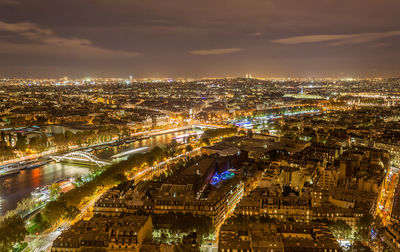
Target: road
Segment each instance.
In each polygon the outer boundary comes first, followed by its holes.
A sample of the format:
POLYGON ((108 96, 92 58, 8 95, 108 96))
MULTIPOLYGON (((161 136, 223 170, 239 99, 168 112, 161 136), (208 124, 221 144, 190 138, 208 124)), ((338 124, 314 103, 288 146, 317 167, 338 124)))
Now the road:
MULTIPOLYGON (((64 221, 55 228, 49 229, 37 236, 32 239, 32 236, 27 236, 25 240, 30 245, 22 251, 30 251, 39 252, 43 251, 50 250, 52 244, 55 239, 65 230, 69 229, 71 222, 67 221, 64 221)), ((105 190, 99 194, 81 209, 81 214, 72 222, 75 222, 81 219, 95 203, 101 196, 107 190, 105 190)))
POLYGON ((394 198, 393 197, 396 189, 399 182, 400 174, 400 169, 396 168, 392 166, 387 173, 381 187, 381 190, 377 198, 376 215, 380 217, 384 226, 386 226, 390 220, 391 212, 394 198))

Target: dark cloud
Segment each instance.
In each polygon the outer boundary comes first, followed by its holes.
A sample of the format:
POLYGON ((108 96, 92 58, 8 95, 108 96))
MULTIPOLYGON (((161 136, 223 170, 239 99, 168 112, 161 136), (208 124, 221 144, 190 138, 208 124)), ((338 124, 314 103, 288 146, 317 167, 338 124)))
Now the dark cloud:
POLYGON ((209 0, 197 1, 177 0, 162 1, 158 0, 112 0, 43 0, 39 1, 25 0, 0 0, 0 74, 32 75, 38 69, 37 76, 72 74, 77 76, 100 72, 105 75, 119 76, 133 74, 138 76, 155 75, 183 76, 226 75, 234 76, 249 72, 259 76, 306 75, 321 76, 345 73, 351 75, 368 75, 375 69, 374 74, 391 75, 398 74, 400 50, 399 36, 400 22, 398 15, 400 4, 398 0, 377 1, 373 0, 306 0, 302 1, 294 0, 209 0), (198 57, 210 54, 214 57, 198 57))
POLYGON ((64 57, 67 55, 71 56, 75 54, 86 57, 102 58, 106 59, 110 57, 133 57, 139 54, 136 52, 130 52, 118 50, 113 50, 107 49, 93 45, 91 40, 79 38, 66 38, 58 36, 50 29, 42 28, 35 24, 27 22, 11 24, 0 21, 0 32, 5 32, 25 40, 25 43, 18 43, 0 42, 0 52, 15 53, 22 53, 29 54, 31 53, 43 55, 48 54, 59 57, 60 56, 64 57))
POLYGON ((0 0, 0 5, 15 5, 20 3, 16 0, 0 0))

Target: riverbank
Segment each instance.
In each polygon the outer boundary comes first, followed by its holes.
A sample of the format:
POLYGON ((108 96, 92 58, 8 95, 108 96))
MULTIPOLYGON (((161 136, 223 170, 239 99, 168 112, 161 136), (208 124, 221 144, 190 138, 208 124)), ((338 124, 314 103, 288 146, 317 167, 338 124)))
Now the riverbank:
MULTIPOLYGON (((18 202, 24 198, 31 197, 30 193, 36 188, 44 185, 51 184, 55 181, 68 177, 79 177, 88 174, 92 168, 80 165, 65 163, 60 163, 52 162, 40 167, 33 169, 23 170, 19 173, 5 178, 0 178, 0 215, 4 214, 7 211, 15 208, 18 202)), ((159 131, 161 130, 141 132, 142 133, 154 134, 151 137, 115 146, 108 146, 104 148, 96 148, 100 145, 94 145, 86 148, 91 148, 93 154, 101 159, 109 159, 114 155, 123 152, 145 147, 148 149, 143 149, 144 152, 151 148, 169 143, 173 138, 189 132, 191 128, 183 127, 173 129, 166 132, 159 131)), ((121 161, 125 159, 130 155, 141 152, 133 152, 118 158, 115 162, 121 161)))

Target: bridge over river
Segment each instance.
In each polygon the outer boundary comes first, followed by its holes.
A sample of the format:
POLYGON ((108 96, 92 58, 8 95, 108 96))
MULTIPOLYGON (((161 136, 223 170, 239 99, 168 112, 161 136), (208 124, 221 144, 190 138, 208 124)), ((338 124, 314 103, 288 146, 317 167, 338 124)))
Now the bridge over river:
POLYGON ((69 160, 73 161, 86 162, 95 164, 99 166, 100 167, 112 164, 109 162, 103 161, 98 158, 94 155, 90 153, 81 151, 74 151, 76 152, 71 152, 63 155, 61 156, 47 156, 57 162, 64 161, 69 161, 69 160))

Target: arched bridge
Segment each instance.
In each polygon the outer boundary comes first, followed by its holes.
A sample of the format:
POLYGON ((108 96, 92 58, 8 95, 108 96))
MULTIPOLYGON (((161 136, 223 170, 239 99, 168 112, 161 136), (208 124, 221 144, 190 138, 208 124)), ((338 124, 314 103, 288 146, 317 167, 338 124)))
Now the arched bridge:
POLYGON ((63 160, 69 160, 82 161, 94 163, 101 167, 101 166, 110 165, 110 163, 103 161, 102 161, 92 154, 90 153, 79 151, 75 151, 77 152, 71 152, 66 154, 62 156, 50 156, 48 157, 58 162, 59 162, 63 160))

